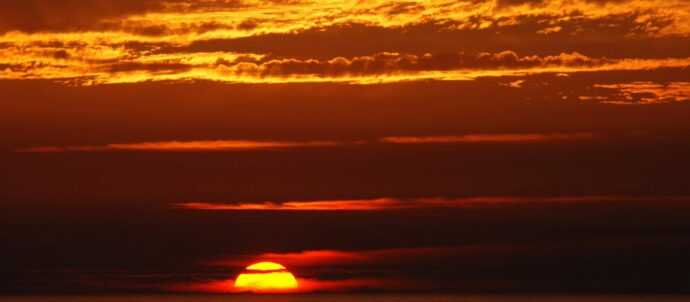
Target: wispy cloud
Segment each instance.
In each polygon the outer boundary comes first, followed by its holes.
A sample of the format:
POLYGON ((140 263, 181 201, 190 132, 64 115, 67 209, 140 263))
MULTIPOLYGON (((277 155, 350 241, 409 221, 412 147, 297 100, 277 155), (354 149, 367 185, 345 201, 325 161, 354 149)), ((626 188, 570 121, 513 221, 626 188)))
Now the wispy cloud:
POLYGON ((439 136, 391 136, 382 138, 381 141, 386 143, 407 144, 449 143, 495 142, 503 142, 507 143, 514 142, 532 142, 549 141, 572 140, 580 140, 593 139, 598 137, 595 133, 587 132, 581 132, 577 133, 553 133, 549 134, 533 133, 494 134, 475 134, 461 135, 439 136))
POLYGON ((254 203, 248 202, 232 203, 190 202, 173 203, 174 208, 189 210, 220 211, 372 211, 405 210, 430 208, 456 208, 480 206, 514 204, 551 203, 607 202, 623 202, 656 200, 657 201, 690 201, 690 197, 667 197, 663 196, 643 197, 600 195, 583 196, 536 197, 522 196, 449 198, 386 198, 343 200, 293 201, 279 202, 258 202, 254 203))
MULTIPOLYGON (((236 83, 334 82, 371 83, 437 79, 444 80, 473 79, 477 77, 532 72, 567 72, 689 66, 687 53, 675 51, 675 55, 636 55, 612 58, 589 50, 603 46, 591 41, 649 41, 660 37, 679 40, 690 35, 690 15, 687 2, 682 0, 656 0, 592 1, 588 0, 532 1, 387 1, 277 1, 247 0, 227 1, 101 0, 92 2, 27 0, 0 3, 0 75, 0 79, 46 79, 80 85, 166 81, 208 80, 236 83), (555 47, 551 44, 519 49, 520 45, 542 40, 547 36, 568 40, 567 46, 555 47), (370 50, 352 52, 352 47, 309 47, 325 41, 357 45, 370 50), (411 49, 407 44, 392 43, 384 48, 370 41, 402 38, 417 45, 411 49), (467 42, 447 45, 448 37, 436 34, 466 32, 466 38, 452 39, 467 42), (298 49, 297 53, 281 53, 280 49, 298 49), (355 30, 353 35, 340 35, 347 30, 355 30), (317 34, 331 34, 325 40, 317 34), (527 43, 514 43, 510 41, 531 41, 527 43), (579 43, 585 47, 570 47, 579 43)), ((688 44, 681 42, 663 48, 683 48, 688 44)))
POLYGON ((543 27, 552 27, 583 19, 589 20, 638 11, 646 13, 648 17, 638 21, 639 26, 647 26, 652 33, 660 32, 666 34, 687 32, 687 12, 673 11, 685 6, 684 0, 644 0, 592 1, 588 0, 520 1, 493 0, 479 1, 455 1, 447 0, 433 1, 413 0, 404 2, 387 0, 357 1, 273 1, 251 0, 224 1, 160 0, 102 0, 85 3, 73 1, 48 2, 37 0, 28 0, 20 2, 9 2, 0 4, 0 16, 6 21, 0 24, 0 32, 22 31, 30 33, 47 31, 70 32, 120 32, 144 38, 172 40, 176 37, 183 42, 190 38, 237 37, 271 33, 284 33, 327 25, 366 23, 381 27, 401 27, 426 21, 438 22, 458 19, 461 27, 503 27, 520 21, 520 15, 576 15, 578 20, 567 18, 557 18, 543 27), (82 18, 72 18, 76 15, 82 18))
POLYGON ((588 100, 611 104, 628 105, 640 105, 664 103, 683 101, 690 101, 690 82, 670 82, 666 83, 644 82, 631 82, 629 83, 603 84, 597 84, 593 85, 594 90, 600 92, 595 95, 585 95, 578 97, 583 100, 588 100))
POLYGON ((472 53, 460 52, 429 54, 419 54, 384 52, 364 56, 346 57, 337 57, 329 59, 274 57, 262 53, 200 52, 191 54, 186 52, 161 54, 154 52, 138 52, 115 45, 94 46, 82 45, 73 47, 59 46, 33 46, 0 47, 0 79, 49 79, 72 84, 86 85, 116 83, 135 83, 145 81, 169 81, 202 80, 237 83, 335 82, 360 83, 360 84, 409 81, 432 79, 439 80, 466 80, 484 76, 523 75, 527 73, 654 69, 664 67, 684 67, 690 65, 690 58, 634 59, 614 59, 589 57, 575 52, 544 56, 525 56, 509 50, 493 53, 484 52, 472 53))
POLYGON ((98 145, 60 146, 36 146, 17 149, 16 152, 37 153, 79 152, 130 151, 182 152, 205 151, 226 151, 299 148, 318 147, 327 147, 371 144, 376 142, 393 143, 461 143, 502 142, 513 143, 543 141, 574 140, 592 139, 598 137, 596 134, 588 132, 580 132, 578 133, 552 133, 548 134, 530 133, 521 134, 517 133, 509 134, 476 134, 441 136, 396 136, 384 137, 378 140, 372 141, 359 140, 355 141, 318 140, 306 141, 243 140, 208 140, 186 141, 160 141, 125 143, 117 143, 98 145))
POLYGON ((381 198, 379 199, 347 200, 302 201, 294 201, 275 203, 271 202, 255 203, 238 203, 234 204, 220 203, 208 203, 200 202, 178 203, 173 206, 177 208, 195 210, 308 210, 312 211, 329 210, 371 210, 394 209, 409 206, 404 204, 402 200, 387 198, 381 198))
POLYGON ((111 151, 146 151, 167 152, 220 151, 273 149, 296 148, 336 146, 341 143, 330 141, 262 141, 240 140, 211 140, 209 141, 167 141, 151 142, 129 143, 98 145, 72 146, 60 147, 62 146, 43 146, 18 149, 18 152, 40 153, 63 152, 88 152, 111 151))

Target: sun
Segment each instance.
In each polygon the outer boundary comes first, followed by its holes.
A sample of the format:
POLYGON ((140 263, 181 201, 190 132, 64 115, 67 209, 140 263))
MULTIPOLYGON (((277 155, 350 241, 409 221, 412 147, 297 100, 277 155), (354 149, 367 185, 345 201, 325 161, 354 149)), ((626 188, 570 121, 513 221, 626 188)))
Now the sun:
POLYGON ((235 282, 235 289, 239 291, 244 291, 262 293, 269 293, 290 292, 298 289, 298 284, 293 274, 287 270, 284 266, 273 262, 259 262, 246 267, 245 271, 238 276, 235 282))

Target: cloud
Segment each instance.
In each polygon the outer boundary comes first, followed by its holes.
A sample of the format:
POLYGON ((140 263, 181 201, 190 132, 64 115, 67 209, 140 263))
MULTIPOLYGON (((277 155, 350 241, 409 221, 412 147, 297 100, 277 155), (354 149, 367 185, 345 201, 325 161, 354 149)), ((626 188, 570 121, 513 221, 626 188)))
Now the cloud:
POLYGON ((625 105, 640 105, 666 103, 685 101, 690 101, 690 82, 676 82, 658 83, 648 82, 637 82, 610 84, 595 84, 591 87, 598 93, 594 95, 583 95, 578 97, 582 100, 594 101, 603 103, 625 105))
POLYGON ((194 66, 188 65, 190 64, 176 63, 157 62, 151 63, 129 62, 124 62, 120 63, 116 63, 107 65, 108 72, 116 73, 119 72, 144 71, 151 72, 151 73, 166 72, 173 73, 185 71, 190 69, 194 66))
POLYGON ((292 201, 280 202, 245 203, 224 203, 188 202, 174 203, 172 207, 187 210, 220 211, 388 211, 441 208, 458 208, 480 206, 515 204, 553 203, 557 204, 564 203, 595 202, 619 202, 649 200, 689 201, 688 197, 664 197, 660 196, 646 197, 612 196, 579 196, 545 197, 514 196, 500 197, 437 198, 387 198, 344 200, 292 201))
POLYGON ((595 59, 576 53, 564 53, 554 56, 541 57, 537 56, 525 56, 521 57, 512 51, 504 51, 499 53, 486 53, 468 54, 461 52, 457 53, 416 55, 392 53, 381 53, 370 56, 357 57, 349 59, 341 57, 326 61, 289 59, 279 60, 272 60, 251 65, 242 65, 242 71, 248 73, 255 72, 263 76, 278 76, 300 74, 311 74, 323 76, 354 75, 385 74, 424 71, 438 71, 472 69, 525 69, 554 66, 567 67, 592 67, 612 63, 616 61, 605 59, 595 59))
MULTIPOLYGON (((525 4, 533 6, 541 6, 549 2, 548 1, 542 0, 497 0, 496 3, 500 6, 508 6, 525 5, 525 4)), ((585 0, 581 2, 588 3, 604 4, 609 3, 615 3, 619 4, 623 2, 633 2, 628 0, 585 0)))
MULTIPOLYGON (((186 203, 179 203, 173 204, 175 208, 194 210, 302 210, 317 211, 326 210, 330 211, 337 210, 372 210, 395 209, 407 207, 408 205, 403 204, 401 200, 386 198, 379 199, 349 200, 304 201, 296 201, 276 203, 271 202, 257 203, 239 203, 235 204, 192 202, 186 203)), ((412 203, 408 206, 415 206, 412 203)))
POLYGON ((163 9, 163 2, 155 0, 93 0, 89 1, 69 0, 28 0, 24 1, 0 1, 0 32, 19 30, 28 32, 43 31, 77 31, 97 28, 100 21, 110 18, 123 18, 132 14, 141 14, 149 11, 163 9))
POLYGON ((669 1, 438 1, 359 1, 338 5, 329 2, 242 0, 222 1, 154 0, 132 1, 95 0, 84 3, 72 0, 28 0, 0 4, 0 55, 1 79, 48 79, 71 84, 137 83, 147 81, 174 81, 207 80, 236 83, 333 82, 374 83, 437 79, 444 80, 467 80, 482 76, 533 72, 568 72, 635 68, 644 69, 673 66, 688 66, 687 36, 690 32, 686 10, 687 2, 673 0, 669 1), (254 56, 255 60, 236 60, 243 55, 254 56))
POLYGON ((450 20, 445 19, 438 21, 428 19, 398 27, 379 26, 371 23, 351 23, 330 25, 287 32, 266 32, 249 36, 237 36, 230 38, 215 38, 201 39, 180 45, 167 43, 155 46, 165 52, 206 52, 232 49, 239 52, 270 53, 277 56, 324 59, 341 56, 346 57, 362 56, 380 52, 417 53, 446 53, 460 50, 467 53, 484 52, 496 53, 505 50, 511 50, 523 54, 549 55, 576 52, 595 57, 622 58, 652 58, 687 57, 689 41, 682 35, 662 35, 658 33, 668 27, 668 19, 650 12, 629 10, 615 14, 608 14, 597 17, 591 17, 581 11, 534 14, 521 14, 506 16, 489 14, 450 20))
POLYGON ((484 142, 502 142, 500 143, 521 142, 562 141, 573 140, 593 139, 599 137, 595 134, 590 132, 582 132, 578 133, 554 133, 550 134, 530 133, 522 134, 518 133, 512 134, 476 134, 462 135, 440 136, 395 136, 385 137, 380 140, 383 142, 401 144, 416 144, 439 143, 461 143, 484 142))
MULTIPOLYGON (((374 143, 361 140, 357 141, 326 141, 322 140, 308 141, 272 141, 250 140, 204 140, 200 141, 158 141, 127 143, 114 143, 102 145, 58 146, 40 146, 20 148, 16 152, 39 153, 72 152, 132 151, 182 152, 193 151, 225 151, 293 148, 316 147, 326 147, 358 144, 369 144, 374 143)), ((543 134, 533 133, 521 134, 517 133, 511 134, 473 134, 449 136, 425 136, 421 137, 393 136, 382 138, 378 140, 386 143, 453 143, 466 142, 470 143, 485 142, 524 142, 570 140, 590 139, 598 137, 595 133, 584 132, 580 133, 561 133, 543 134)))
POLYGON ((687 2, 679 1, 437 1, 359 1, 338 5, 329 2, 240 0, 226 1, 151 0, 135 1, 96 0, 85 3, 73 0, 29 0, 0 4, 0 64, 4 67, 1 79, 51 79, 64 82, 86 84, 203 80, 230 82, 319 82, 328 81, 372 83, 434 79, 463 80, 487 74, 467 74, 467 70, 526 70, 536 72, 553 69, 557 72, 597 70, 603 68, 633 68, 623 60, 652 59, 657 61, 635 61, 635 68, 653 68, 660 65, 687 64, 689 28, 687 2), (241 53, 264 57, 255 61, 235 61, 229 58, 241 53), (205 61, 215 55, 213 62, 205 61))
POLYGON ((41 32, 117 31, 124 30, 145 35, 171 34, 160 29, 169 27, 174 21, 169 18, 158 19, 158 17, 184 13, 196 16, 241 8, 254 8, 262 6, 297 4, 299 1, 262 1, 240 0, 217 0, 205 1, 183 0, 92 0, 88 1, 70 0, 27 0, 23 1, 3 1, 0 5, 0 33, 11 31, 21 31, 30 33, 41 32))
POLYGON ((229 151, 254 150, 295 148, 335 146, 341 144, 333 141, 261 141, 239 140, 213 140, 209 141, 163 141, 151 142, 110 144, 104 145, 68 146, 67 147, 49 146, 33 147, 18 149, 17 152, 38 153, 69 152, 90 152, 113 151, 139 151, 162 152, 188 152, 211 151, 229 151))
POLYGON ((516 20, 521 16, 547 15, 554 16, 561 14, 580 13, 584 19, 592 19, 632 12, 647 12, 655 17, 639 22, 645 26, 652 19, 670 21, 655 30, 664 30, 674 33, 687 31, 687 15, 676 9, 685 7, 687 3, 681 0, 661 1, 630 0, 624 1, 548 1, 534 0, 456 1, 348 1, 336 3, 317 1, 273 1, 251 0, 207 1, 177 0, 152 0, 132 1, 97 0, 86 3, 73 0, 29 0, 1 4, 0 31, 20 30, 33 33, 38 31, 63 32, 98 31, 124 31, 148 36, 147 28, 159 29, 154 36, 163 35, 170 37, 197 34, 203 39, 209 35, 225 37, 242 36, 270 33, 287 33, 326 26, 357 23, 389 28, 404 27, 424 22, 443 23, 453 20, 460 22, 462 27, 486 27, 505 19, 516 20), (208 27, 200 26, 210 20, 219 26, 208 27), (245 20, 264 20, 261 24, 245 20))
POLYGON ((0 66, 5 66, 5 72, 0 75, 1 79, 51 79, 62 82, 79 83, 86 85, 112 83, 134 83, 148 81, 174 81, 209 80, 222 82, 269 83, 302 82, 338 82, 371 83, 408 81, 429 79, 444 80, 466 80, 484 76, 518 75, 527 73, 654 69, 664 67, 684 67, 690 65, 690 58, 676 59, 619 59, 593 58, 577 53, 562 53, 557 55, 539 56, 535 55, 521 56, 511 50, 494 53, 469 53, 461 52, 430 54, 377 53, 373 55, 348 58, 316 59, 278 58, 263 54, 247 54, 222 52, 202 53, 153 53, 115 47, 104 47, 47 45, 27 48, 15 47, 0 48, 0 66))

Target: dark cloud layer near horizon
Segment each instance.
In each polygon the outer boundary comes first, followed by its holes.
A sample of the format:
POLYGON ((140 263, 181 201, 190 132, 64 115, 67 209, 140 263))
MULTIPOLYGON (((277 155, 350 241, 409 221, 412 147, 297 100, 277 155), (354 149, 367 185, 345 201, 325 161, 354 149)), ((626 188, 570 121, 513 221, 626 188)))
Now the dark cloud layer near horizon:
POLYGON ((633 292, 637 293, 684 292, 689 264, 685 255, 690 248, 686 220, 688 203, 665 202, 662 198, 656 202, 638 202, 614 203, 604 202, 544 205, 532 204, 467 208, 455 211, 407 211, 388 213, 306 213, 250 212, 228 213, 190 212, 165 209, 106 209, 90 206, 65 211, 25 210, 3 211, 4 241, 10 243, 1 252, 5 262, 2 293, 11 293, 160 292, 167 286, 233 279, 242 266, 219 267, 203 263, 234 256, 266 253, 298 253, 305 250, 335 250, 354 254, 382 250, 360 265, 357 260, 317 267, 294 266, 290 269, 300 277, 338 280, 364 277, 411 278, 420 282, 427 280, 436 282, 432 290, 458 292, 633 292), (387 249, 410 248, 407 253, 416 260, 398 257, 396 261, 386 261, 387 249))

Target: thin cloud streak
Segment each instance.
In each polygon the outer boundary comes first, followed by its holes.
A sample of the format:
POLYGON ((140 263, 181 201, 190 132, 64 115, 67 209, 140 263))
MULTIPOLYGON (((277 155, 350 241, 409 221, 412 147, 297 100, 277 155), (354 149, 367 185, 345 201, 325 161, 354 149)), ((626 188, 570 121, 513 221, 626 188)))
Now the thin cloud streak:
POLYGON ((381 138, 381 141, 386 143, 405 144, 451 143, 493 142, 503 142, 507 143, 551 141, 570 140, 580 140, 593 139, 599 137, 595 134, 590 132, 582 132, 578 133, 560 133, 546 134, 532 133, 522 134, 518 133, 510 134, 477 134, 461 135, 439 136, 393 136, 381 138))
POLYGON ((404 208, 408 205, 401 204, 401 200, 386 198, 378 199, 350 200, 303 201, 296 201, 277 203, 270 202, 256 203, 239 203, 235 204, 192 202, 188 203, 179 203, 173 204, 175 208, 194 210, 301 210, 318 211, 327 210, 331 211, 336 210, 375 210, 404 208))
POLYGON ((174 203, 171 207, 186 210, 221 211, 379 211, 448 208, 457 208, 492 205, 544 203, 554 203, 558 204, 567 203, 594 202, 624 202, 647 201, 660 201, 685 202, 690 201, 690 197, 682 196, 659 196, 645 197, 600 195, 585 196, 537 197, 521 196, 448 198, 435 197, 431 198, 388 198, 341 200, 300 201, 245 203, 224 203, 192 202, 174 203))
POLYGON ((228 151, 274 149, 317 147, 337 146, 341 143, 330 141, 309 141, 299 142, 277 141, 226 140, 213 140, 211 141, 168 141, 152 142, 130 143, 99 145, 75 146, 60 147, 58 146, 47 146, 18 149, 17 152, 38 153, 71 152, 89 152, 112 151, 144 151, 167 152, 183 152, 206 151, 228 151))
MULTIPOLYGON (((16 149, 17 152, 28 153, 90 152, 121 151, 187 152, 202 151, 225 151, 248 150, 276 149, 322 147, 329 147, 368 144, 374 143, 361 140, 357 141, 342 141, 326 140, 304 141, 269 141, 247 140, 201 140, 197 141, 162 141, 127 143, 116 143, 101 145, 64 146, 39 146, 16 149)), ((542 141, 579 140, 596 138, 597 134, 586 132, 578 133, 561 133, 543 134, 533 133, 521 134, 517 133, 511 134, 477 134, 442 136, 423 136, 419 137, 407 136, 394 136, 384 137, 378 140, 379 142, 390 143, 469 143, 494 142, 501 143, 514 143, 542 141)))

